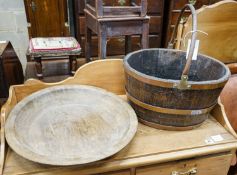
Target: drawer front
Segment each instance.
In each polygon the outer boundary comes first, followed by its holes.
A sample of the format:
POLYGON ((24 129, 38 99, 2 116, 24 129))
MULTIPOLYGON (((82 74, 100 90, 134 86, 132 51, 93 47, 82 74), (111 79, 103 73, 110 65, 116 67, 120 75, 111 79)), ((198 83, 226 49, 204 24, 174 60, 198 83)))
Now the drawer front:
MULTIPOLYGON (((117 55, 124 55, 125 53, 125 43, 124 38, 112 38, 107 41, 107 54, 108 56, 117 55)), ((150 35, 149 38, 149 46, 153 48, 157 48, 160 47, 160 41, 161 43, 160 36, 158 35, 150 35)), ((91 54, 93 56, 97 56, 98 54, 98 40, 96 36, 95 35, 92 39, 92 43, 91 54)), ((132 39, 132 50, 139 50, 140 48, 140 38, 137 36, 133 36, 132 39)), ((84 53, 85 39, 83 36, 81 39, 82 52, 80 56, 80 57, 84 57, 84 53)))
POLYGON ((138 168, 136 170, 136 175, 179 175, 183 173, 185 175, 191 174, 192 171, 194 173, 191 175, 226 175, 228 171, 229 168, 232 155, 228 153, 224 154, 200 158, 197 158, 189 160, 180 161, 167 163, 165 164, 154 166, 156 165, 138 168))

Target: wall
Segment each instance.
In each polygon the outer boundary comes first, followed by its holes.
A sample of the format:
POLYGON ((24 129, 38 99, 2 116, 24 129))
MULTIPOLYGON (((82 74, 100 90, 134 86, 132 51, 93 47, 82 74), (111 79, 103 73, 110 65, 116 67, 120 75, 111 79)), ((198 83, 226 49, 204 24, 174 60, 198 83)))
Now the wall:
POLYGON ((26 60, 26 56, 25 56, 28 45, 29 40, 27 27, 27 23, 25 11, 24 4, 23 0, 0 0, 0 40, 7 40, 11 41, 12 44, 22 64, 24 70, 25 70, 26 60))

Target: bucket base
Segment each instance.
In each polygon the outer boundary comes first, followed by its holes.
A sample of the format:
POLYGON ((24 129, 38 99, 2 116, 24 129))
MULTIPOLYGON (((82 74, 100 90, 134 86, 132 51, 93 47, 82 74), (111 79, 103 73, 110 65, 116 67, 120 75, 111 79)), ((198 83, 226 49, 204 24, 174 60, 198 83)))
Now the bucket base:
POLYGON ((196 128, 202 124, 208 117, 209 115, 209 111, 211 108, 207 111, 203 111, 206 113, 194 114, 188 114, 184 115, 176 114, 171 114, 160 112, 150 110, 136 104, 131 101, 129 101, 131 106, 132 106, 135 111, 137 115, 139 120, 146 125, 150 126, 154 128, 169 130, 190 130, 196 128))
POLYGON ((156 123, 150 122, 147 121, 142 119, 138 116, 138 118, 139 122, 143 124, 153 128, 165 130, 176 131, 180 131, 191 130, 196 128, 200 126, 201 125, 203 124, 201 123, 196 125, 190 126, 181 127, 171 126, 161 125, 156 123))

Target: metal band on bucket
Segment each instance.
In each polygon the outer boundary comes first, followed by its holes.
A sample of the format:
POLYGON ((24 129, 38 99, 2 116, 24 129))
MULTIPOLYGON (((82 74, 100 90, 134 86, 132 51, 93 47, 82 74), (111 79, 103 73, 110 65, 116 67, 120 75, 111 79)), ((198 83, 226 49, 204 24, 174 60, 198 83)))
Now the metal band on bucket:
POLYGON ((215 104, 207 108, 197 110, 193 110, 177 109, 166 108, 150 105, 151 104, 147 104, 133 97, 126 91, 127 98, 132 102, 137 105, 148 110, 150 110, 156 112, 168 114, 181 115, 199 115, 207 113, 212 110, 215 105, 215 104))
MULTIPOLYGON (((125 62, 125 68, 124 66, 125 73, 126 73, 133 78, 144 83, 155 86, 166 88, 174 88, 175 84, 179 82, 178 80, 176 83, 163 80, 163 81, 156 78, 157 79, 152 79, 155 77, 151 77, 147 75, 144 75, 148 77, 143 77, 145 76, 134 72, 129 69, 127 64, 125 62)), ((210 83, 206 82, 205 84, 189 84, 191 85, 189 89, 190 90, 207 90, 212 89, 223 88, 226 83, 228 80, 227 78, 225 81, 214 84, 215 83, 210 83)))

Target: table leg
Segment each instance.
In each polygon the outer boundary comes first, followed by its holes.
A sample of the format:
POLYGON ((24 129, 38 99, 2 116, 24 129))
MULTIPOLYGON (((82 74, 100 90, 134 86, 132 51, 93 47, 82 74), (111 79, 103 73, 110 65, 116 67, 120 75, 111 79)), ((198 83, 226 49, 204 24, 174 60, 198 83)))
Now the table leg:
POLYGON ((42 63, 41 57, 36 57, 34 58, 35 62, 36 74, 38 78, 38 79, 42 79, 43 78, 42 63))
POLYGON ((149 25, 146 21, 144 24, 143 22, 143 30, 141 40, 141 45, 142 49, 143 49, 149 48, 149 25))
POLYGON ((69 55, 69 60, 70 74, 73 75, 74 75, 76 71, 78 66, 77 65, 77 56, 75 55, 71 55, 70 57, 69 55))
POLYGON ((90 30, 87 26, 86 28, 85 35, 85 57, 87 62, 89 62, 91 58, 91 43, 92 45, 91 41, 92 43, 91 37, 92 39, 92 33, 91 28, 90 30))
POLYGON ((125 38, 125 54, 129 54, 127 53, 131 52, 131 36, 126 35, 125 38))
POLYGON ((27 62, 33 61, 31 59, 31 57, 29 53, 28 53, 26 54, 27 62))
POLYGON ((99 53, 98 55, 99 59, 105 59, 106 57, 106 52, 107 42, 106 29, 105 25, 101 25, 99 29, 98 40, 98 49, 99 53))

